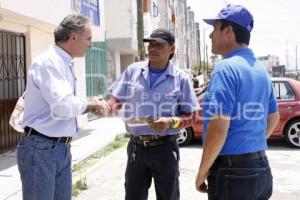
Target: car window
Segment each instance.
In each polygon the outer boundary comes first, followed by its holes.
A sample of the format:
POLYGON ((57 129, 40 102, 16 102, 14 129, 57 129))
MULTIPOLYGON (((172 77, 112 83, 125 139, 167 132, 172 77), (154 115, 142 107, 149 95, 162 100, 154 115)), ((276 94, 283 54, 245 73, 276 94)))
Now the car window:
POLYGON ((295 94, 292 88, 289 84, 290 83, 284 82, 273 82, 273 84, 276 96, 277 99, 280 100, 295 99, 295 94))

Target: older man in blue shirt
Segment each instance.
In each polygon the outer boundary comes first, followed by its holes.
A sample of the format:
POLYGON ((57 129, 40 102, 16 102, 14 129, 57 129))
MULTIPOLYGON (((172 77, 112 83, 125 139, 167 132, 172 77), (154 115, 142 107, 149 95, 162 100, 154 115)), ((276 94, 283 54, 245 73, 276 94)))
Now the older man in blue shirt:
POLYGON ((131 136, 130 142, 128 144, 128 159, 125 177, 126 200, 141 200, 147 199, 148 193, 152 178, 154 179, 157 199, 166 200, 175 200, 179 199, 179 170, 178 166, 179 160, 179 151, 176 139, 179 128, 191 126, 194 120, 195 114, 199 107, 189 76, 170 62, 175 50, 175 39, 173 34, 167 30, 163 29, 158 29, 153 31, 150 37, 143 40, 149 42, 148 51, 149 57, 149 61, 134 63, 127 68, 116 82, 111 87, 112 96, 108 102, 112 111, 124 106, 127 129, 131 136))
POLYGON ((108 106, 104 101, 100 101, 96 99, 88 100, 76 97, 76 80, 73 69, 73 57, 83 57, 87 48, 91 46, 91 40, 92 36, 90 26, 86 17, 77 14, 67 16, 56 29, 54 33, 55 37, 55 45, 51 45, 47 51, 39 55, 33 62, 28 74, 25 98, 24 124, 25 128, 25 136, 21 137, 17 147, 17 160, 22 182, 23 200, 71 200, 71 193, 72 189, 71 180, 71 163, 70 142, 73 136, 76 136, 78 132, 76 117, 81 114, 87 112, 92 112, 99 115, 108 111, 108 106))

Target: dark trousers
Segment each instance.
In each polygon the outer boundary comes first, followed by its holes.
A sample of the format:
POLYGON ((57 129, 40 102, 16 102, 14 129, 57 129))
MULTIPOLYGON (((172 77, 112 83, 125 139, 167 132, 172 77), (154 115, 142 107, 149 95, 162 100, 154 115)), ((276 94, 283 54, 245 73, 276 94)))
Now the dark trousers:
POLYGON ((208 199, 211 200, 266 200, 270 198, 272 193, 272 176, 267 157, 257 159, 233 163, 214 163, 211 169, 211 173, 208 179, 208 199))
POLYGON ((125 189, 126 193, 125 200, 146 200, 148 196, 148 189, 150 188, 152 179, 153 177, 154 181, 157 200, 178 200, 180 195, 179 190, 179 149, 176 141, 167 143, 154 147, 145 147, 135 143, 132 139, 128 144, 127 151, 128 157, 126 170, 125 175, 125 189))

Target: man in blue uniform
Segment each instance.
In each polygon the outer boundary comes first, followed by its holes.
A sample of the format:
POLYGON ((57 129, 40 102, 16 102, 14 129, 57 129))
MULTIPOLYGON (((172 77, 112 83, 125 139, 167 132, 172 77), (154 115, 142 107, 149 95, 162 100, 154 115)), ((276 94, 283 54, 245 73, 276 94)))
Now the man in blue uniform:
POLYGON ((277 124, 279 119, 276 100, 274 95, 271 81, 264 67, 258 62, 253 53, 248 47, 250 39, 250 33, 253 27, 253 18, 247 9, 241 6, 229 4, 225 8, 221 10, 217 17, 213 19, 206 19, 203 21, 215 27, 210 36, 212 43, 212 53, 222 55, 224 59, 217 64, 212 74, 211 80, 204 98, 203 110, 204 124, 204 133, 203 137, 204 145, 201 163, 196 180, 196 188, 201 192, 208 192, 208 199, 255 200, 269 199, 272 193, 272 176, 267 157, 265 151, 267 147, 266 138, 270 136, 277 124), (208 182, 208 188, 205 182, 206 178, 208 182))
POLYGON ((148 190, 151 184, 152 177, 154 180, 157 199, 164 200, 175 200, 179 199, 179 151, 176 139, 179 128, 191 126, 194 120, 195 114, 199 107, 190 79, 185 73, 170 62, 175 50, 175 39, 173 34, 167 30, 163 29, 158 29, 153 31, 150 37, 143 40, 149 42, 148 51, 150 61, 134 63, 127 68, 115 83, 109 88, 113 96, 107 101, 112 111, 119 109, 123 104, 125 111, 125 119, 127 130, 130 134, 131 138, 128 144, 128 159, 125 177, 126 200, 145 200, 148 196, 148 190))

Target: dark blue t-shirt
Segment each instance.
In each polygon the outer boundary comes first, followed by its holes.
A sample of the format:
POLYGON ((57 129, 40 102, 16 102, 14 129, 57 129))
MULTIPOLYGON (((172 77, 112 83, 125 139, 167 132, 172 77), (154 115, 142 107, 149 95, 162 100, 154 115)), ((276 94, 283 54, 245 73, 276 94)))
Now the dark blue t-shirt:
POLYGON ((277 111, 277 103, 273 91, 272 83, 264 67, 255 58, 252 50, 245 48, 240 48, 231 52, 221 61, 217 64, 211 78, 210 84, 204 97, 203 110, 204 135, 203 140, 205 143, 206 132, 210 117, 222 115, 227 116, 231 118, 226 141, 221 151, 220 155, 233 154, 238 154, 256 152, 267 148, 266 139, 267 117, 269 114, 277 111))
POLYGON ((165 72, 166 68, 162 69, 154 68, 149 65, 149 69, 150 83, 150 87, 151 89, 154 84, 163 73, 165 72))

